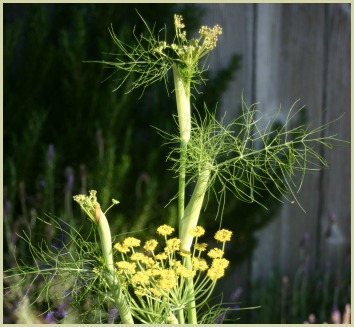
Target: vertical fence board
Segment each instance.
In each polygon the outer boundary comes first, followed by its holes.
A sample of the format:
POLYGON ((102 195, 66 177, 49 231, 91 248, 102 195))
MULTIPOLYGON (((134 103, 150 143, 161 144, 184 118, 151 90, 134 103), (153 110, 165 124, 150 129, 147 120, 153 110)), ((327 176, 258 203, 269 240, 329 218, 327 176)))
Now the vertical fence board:
POLYGON ((235 77, 221 99, 221 105, 219 109, 222 112, 226 112, 226 121, 233 117, 238 108, 241 104, 241 94, 244 90, 244 97, 247 103, 251 102, 253 67, 252 61, 253 45, 253 5, 251 4, 229 4, 222 3, 218 4, 206 4, 204 5, 207 10, 206 15, 204 19, 203 24, 210 26, 218 24, 223 28, 223 33, 219 38, 218 46, 210 54, 208 61, 211 71, 226 67, 229 62, 232 55, 237 54, 242 56, 240 69, 236 72, 235 77))
MULTIPOLYGON (((277 4, 267 5, 260 4, 258 8, 256 51, 256 98, 260 103, 259 109, 263 112, 281 107, 284 121, 290 108, 295 101, 300 99, 297 109, 306 104, 308 120, 316 119, 321 124, 323 101, 324 39, 323 33, 324 25, 324 4, 277 4)), ((316 172, 307 176, 298 197, 300 203, 306 211, 305 215, 297 204, 286 203, 282 207, 279 217, 263 230, 259 232, 259 247, 255 254, 254 259, 256 264, 254 274, 256 275, 269 270, 275 266, 280 268, 286 274, 291 274, 301 265, 301 259, 299 251, 299 243, 306 231, 310 234, 310 248, 313 252, 316 248, 316 221, 319 203, 318 187, 320 174, 316 172), (273 248, 270 252, 264 251, 265 246, 273 248)), ((312 252, 311 257, 316 253, 312 252)))
MULTIPOLYGON (((332 150, 326 149, 324 154, 328 161, 331 169, 324 171, 323 185, 324 189, 323 200, 323 209, 322 216, 318 218, 323 220, 322 240, 321 244, 322 248, 322 265, 328 264, 337 266, 342 269, 350 267, 350 229, 351 223, 350 219, 351 215, 350 190, 350 170, 351 166, 350 157, 350 147, 333 148, 332 150), (334 225, 330 226, 331 225, 329 220, 331 217, 335 219, 334 225)), ((325 99, 327 112, 327 121, 332 121, 344 113, 344 117, 334 124, 329 127, 328 134, 337 134, 339 138, 343 139, 350 140, 350 123, 351 118, 350 101, 351 90, 350 79, 350 42, 351 38, 350 31, 350 4, 330 4, 328 18, 330 29, 328 33, 328 55, 327 76, 326 95, 325 99)))

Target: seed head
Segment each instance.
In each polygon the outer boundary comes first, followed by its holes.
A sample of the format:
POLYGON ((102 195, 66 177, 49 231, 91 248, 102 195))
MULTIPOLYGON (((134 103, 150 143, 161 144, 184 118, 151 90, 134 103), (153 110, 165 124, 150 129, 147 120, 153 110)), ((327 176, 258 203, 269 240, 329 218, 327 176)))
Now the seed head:
POLYGON ((180 15, 175 14, 174 17, 174 22, 176 29, 182 29, 186 26, 181 22, 183 21, 183 17, 180 15))

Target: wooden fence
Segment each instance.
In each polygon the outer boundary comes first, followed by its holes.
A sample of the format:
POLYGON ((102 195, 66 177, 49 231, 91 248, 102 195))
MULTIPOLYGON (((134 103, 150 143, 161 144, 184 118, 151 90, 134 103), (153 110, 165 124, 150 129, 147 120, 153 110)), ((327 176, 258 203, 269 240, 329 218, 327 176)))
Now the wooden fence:
MULTIPOLYGON (((248 4, 218 3, 204 5, 207 11, 203 24, 211 26, 217 23, 223 27, 219 45, 210 58, 210 69, 225 67, 233 53, 240 54, 242 58, 242 66, 222 100, 222 110, 226 110, 231 118, 240 104, 240 97, 242 90, 247 104, 259 102, 258 109, 265 113, 275 110, 281 106, 285 114, 294 102, 300 98, 299 105, 306 105, 309 120, 314 119, 321 123, 328 122, 345 113, 344 117, 328 129, 328 133, 337 133, 340 138, 350 140, 350 122, 351 118, 350 101, 350 4, 248 4)), ((350 185, 351 179, 350 147, 340 147, 333 150, 320 149, 329 163, 329 169, 308 175, 298 197, 306 213, 295 204, 285 204, 274 221, 258 233, 259 245, 252 258, 242 269, 246 276, 258 277, 266 274, 277 266, 283 274, 292 275, 302 262, 299 252, 299 245, 304 235, 307 240, 310 261, 320 267, 329 263, 341 269, 350 269, 350 228, 351 224, 350 185)))

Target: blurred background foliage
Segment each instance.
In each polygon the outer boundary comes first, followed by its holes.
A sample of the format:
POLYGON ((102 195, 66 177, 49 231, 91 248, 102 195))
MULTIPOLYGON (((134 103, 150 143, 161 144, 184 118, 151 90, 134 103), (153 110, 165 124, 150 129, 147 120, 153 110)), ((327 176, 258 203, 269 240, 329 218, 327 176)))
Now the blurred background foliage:
MULTIPOLYGON (((143 32, 145 27, 135 11, 138 10, 151 27, 155 24, 157 31, 166 25, 167 30, 173 32, 173 14, 177 11, 183 15, 189 34, 197 30, 204 12, 203 8, 194 4, 150 4, 4 4, 4 172, 4 270, 15 265, 15 256, 30 265, 31 260, 25 243, 16 235, 30 230, 34 244, 44 238, 50 244, 55 244, 60 238, 53 229, 37 221, 36 216, 44 219, 46 213, 59 217, 73 226, 85 229, 87 219, 73 202, 72 196, 96 188, 102 208, 108 208, 113 197, 121 202, 108 213, 112 234, 122 234, 128 232, 142 232, 146 235, 153 234, 157 226, 164 222, 175 226, 177 214, 176 203, 164 207, 175 194, 178 182, 165 159, 169 149, 161 145, 165 142, 151 126, 170 132, 176 132, 173 116, 176 111, 173 84, 169 84, 169 96, 163 83, 151 86, 141 98, 139 90, 126 94, 130 86, 111 92, 115 88, 113 71, 101 65, 84 63, 89 60, 100 60, 108 53, 115 53, 116 49, 107 29, 112 24, 117 37, 128 44, 133 41, 132 30, 134 24, 136 36, 143 32)), ((264 198, 268 211, 256 205, 242 203, 229 196, 227 200, 222 226, 235 232, 234 241, 227 254, 235 270, 251 255, 256 243, 255 232, 270 221, 280 204, 268 197, 264 198)), ((196 95, 195 104, 197 108, 203 108, 203 101, 210 108, 215 108, 229 81, 237 77, 237 71, 242 61, 236 53, 226 68, 206 75, 208 83, 199 87, 202 94, 196 95)), ((200 221, 211 237, 220 224, 215 218, 217 204, 211 200, 200 221)), ((4 323, 22 322, 18 315, 14 316, 16 305, 14 299, 9 298, 5 307, 4 323)))

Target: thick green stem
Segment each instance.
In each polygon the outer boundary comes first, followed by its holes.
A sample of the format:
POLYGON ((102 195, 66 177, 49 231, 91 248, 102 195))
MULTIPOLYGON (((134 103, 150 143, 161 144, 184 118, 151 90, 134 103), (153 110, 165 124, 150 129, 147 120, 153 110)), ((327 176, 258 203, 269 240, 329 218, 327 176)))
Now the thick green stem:
POLYGON ((180 146, 181 148, 180 164, 181 164, 179 172, 179 178, 178 209, 178 217, 179 225, 184 215, 185 199, 185 180, 186 176, 185 165, 187 146, 187 142, 182 141, 180 146))
MULTIPOLYGON (((185 211, 185 180, 186 178, 185 163, 187 155, 187 147, 191 132, 191 121, 190 98, 190 80, 185 81, 180 74, 177 65, 173 65, 173 70, 176 99, 179 124, 181 143, 179 179, 178 208, 179 234, 182 241, 181 246, 182 250, 189 245, 190 241, 186 236, 186 227, 188 230, 188 221, 192 219, 188 218, 198 211, 199 202, 198 201, 199 196, 195 196, 196 193, 201 194, 203 193, 202 197, 203 199, 206 189, 201 191, 195 190, 191 200, 185 211)), ((189 293, 189 302, 187 306, 188 322, 190 324, 196 324, 197 320, 196 309, 194 297, 194 288, 193 279, 189 279, 187 282, 187 289, 189 293)), ((183 311, 178 311, 178 317, 179 323, 184 323, 184 315, 183 311)), ((189 257, 184 265, 188 266, 191 269, 193 265, 189 257)), ((203 188, 202 183, 198 181, 196 188, 197 189, 203 188)), ((203 175, 202 180, 209 179, 210 171, 207 177, 203 175)), ((199 213, 201 206, 200 204, 199 213)))
MULTIPOLYGON (((183 216, 182 220, 180 220, 180 234, 181 242, 180 249, 183 251, 190 251, 193 240, 193 236, 188 233, 193 228, 197 226, 198 221, 204 198, 206 192, 208 187, 210 176, 210 167, 205 167, 201 172, 199 176, 198 180, 191 198, 187 206, 183 216)), ((188 323, 193 324, 197 324, 196 305, 194 291, 194 285, 193 280, 191 277, 187 282, 187 289, 189 302, 187 306, 188 323)), ((191 258, 185 258, 184 264, 187 268, 192 269, 192 265, 191 258)))
POLYGON ((173 64, 173 70, 174 82, 176 98, 178 118, 179 122, 179 126, 181 139, 187 143, 190 139, 191 127, 191 121, 190 98, 190 81, 183 80, 183 79, 179 72, 178 68, 176 64, 173 64))
POLYGON ((188 233, 193 228, 197 226, 198 221, 204 198, 206 192, 208 188, 211 170, 210 171, 210 167, 207 166, 200 172, 199 177, 191 198, 184 212, 183 218, 180 222, 180 234, 181 242, 180 249, 184 251, 190 251, 193 240, 193 236, 188 233))
POLYGON ((107 280, 109 287, 111 291, 117 307, 120 316, 123 324, 134 324, 130 309, 128 304, 123 293, 122 292, 114 270, 114 265, 112 251, 112 245, 111 234, 108 222, 106 217, 102 211, 98 202, 96 202, 96 212, 95 216, 98 229, 99 237, 100 237, 101 247, 107 269, 108 269, 108 276, 107 280))
MULTIPOLYGON (((188 280, 187 278, 187 289, 189 293, 187 309, 188 321, 189 324, 196 324, 198 323, 197 319, 196 306, 194 290, 194 285, 193 278, 189 278, 188 280)), ((186 257, 185 259, 184 257, 184 264, 188 269, 192 270, 193 266, 192 267, 192 262, 190 257, 186 257)))
POLYGON ((185 199, 185 165, 187 145, 190 138, 191 128, 190 96, 190 82, 183 80, 179 72, 178 68, 176 64, 173 64, 173 72, 175 89, 177 108, 178 117, 180 134, 181 140, 181 162, 180 160, 181 165, 179 175, 179 182, 178 205, 178 221, 180 222, 182 218, 184 213, 185 199))
POLYGON ((177 313, 178 323, 181 324, 185 324, 184 314, 183 310, 178 310, 177 313))

